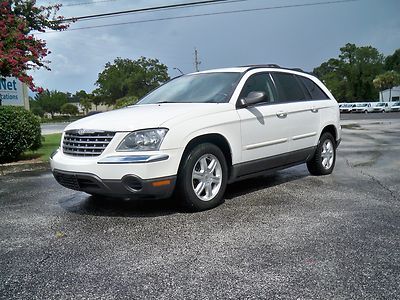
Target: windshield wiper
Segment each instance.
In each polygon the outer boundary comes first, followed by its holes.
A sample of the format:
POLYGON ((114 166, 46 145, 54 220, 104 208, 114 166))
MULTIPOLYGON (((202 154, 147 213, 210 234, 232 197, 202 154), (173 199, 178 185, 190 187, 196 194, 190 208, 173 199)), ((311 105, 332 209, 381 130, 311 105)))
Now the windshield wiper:
POLYGON ((156 104, 169 103, 179 103, 175 101, 159 101, 157 102, 156 103, 156 104))

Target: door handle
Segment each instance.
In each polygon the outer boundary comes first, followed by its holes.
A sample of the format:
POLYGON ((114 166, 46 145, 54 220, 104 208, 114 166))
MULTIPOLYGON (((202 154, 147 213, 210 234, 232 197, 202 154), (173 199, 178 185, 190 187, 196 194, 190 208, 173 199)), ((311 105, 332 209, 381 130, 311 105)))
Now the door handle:
POLYGON ((318 112, 318 108, 313 107, 311 110, 311 112, 316 113, 318 112))
POLYGON ((285 112, 279 112, 276 114, 278 118, 286 118, 287 117, 287 113, 285 112))

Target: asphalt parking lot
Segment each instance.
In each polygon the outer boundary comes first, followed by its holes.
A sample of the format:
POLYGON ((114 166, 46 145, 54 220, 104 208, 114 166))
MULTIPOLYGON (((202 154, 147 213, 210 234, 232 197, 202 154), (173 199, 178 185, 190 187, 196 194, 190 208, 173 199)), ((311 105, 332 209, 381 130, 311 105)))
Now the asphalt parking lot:
POLYGON ((400 299, 400 158, 400 119, 381 120, 343 121, 343 141, 339 148, 337 164, 333 174, 325 177, 310 176, 305 166, 298 166, 269 176, 236 183, 228 187, 225 203, 216 209, 200 213, 187 213, 180 211, 172 201, 149 201, 97 200, 85 194, 68 190, 58 185, 49 172, 23 173, 0 177, 0 299, 215 299, 219 298, 246 299, 400 299))

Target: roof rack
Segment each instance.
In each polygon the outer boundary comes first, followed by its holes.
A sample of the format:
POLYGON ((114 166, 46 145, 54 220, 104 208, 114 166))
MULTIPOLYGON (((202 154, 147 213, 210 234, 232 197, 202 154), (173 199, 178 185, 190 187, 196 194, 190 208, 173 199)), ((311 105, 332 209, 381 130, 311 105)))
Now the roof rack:
POLYGON ((248 65, 238 66, 241 67, 258 68, 258 67, 262 68, 260 67, 267 67, 282 68, 279 65, 275 64, 251 64, 253 65, 248 65))
POLYGON ((305 71, 300 68, 290 68, 282 67, 276 64, 255 64, 253 65, 249 65, 239 66, 242 67, 248 67, 248 71, 252 69, 259 68, 277 68, 285 70, 289 70, 296 71, 308 74, 315 76, 315 75, 309 72, 305 71))

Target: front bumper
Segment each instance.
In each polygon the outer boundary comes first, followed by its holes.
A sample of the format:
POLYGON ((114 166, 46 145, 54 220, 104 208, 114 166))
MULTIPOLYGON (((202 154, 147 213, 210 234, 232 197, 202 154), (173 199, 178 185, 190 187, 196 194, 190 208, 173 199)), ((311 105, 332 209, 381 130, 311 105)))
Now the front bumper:
POLYGON ((96 195, 106 195, 119 197, 136 198, 145 198, 160 199, 169 198, 173 193, 176 181, 176 176, 171 176, 144 180, 134 175, 126 175, 120 180, 104 180, 93 174, 87 173, 71 172, 54 169, 52 171, 54 176, 58 183, 67 188, 96 195))
POLYGON ((123 155, 110 151, 104 151, 100 156, 92 157, 78 157, 64 154, 61 149, 51 154, 50 161, 51 169, 56 180, 65 187, 75 190, 82 191, 92 194, 107 195, 120 197, 139 198, 166 198, 170 197, 174 189, 181 155, 181 149, 170 149, 165 151, 136 153, 126 153, 123 155))

